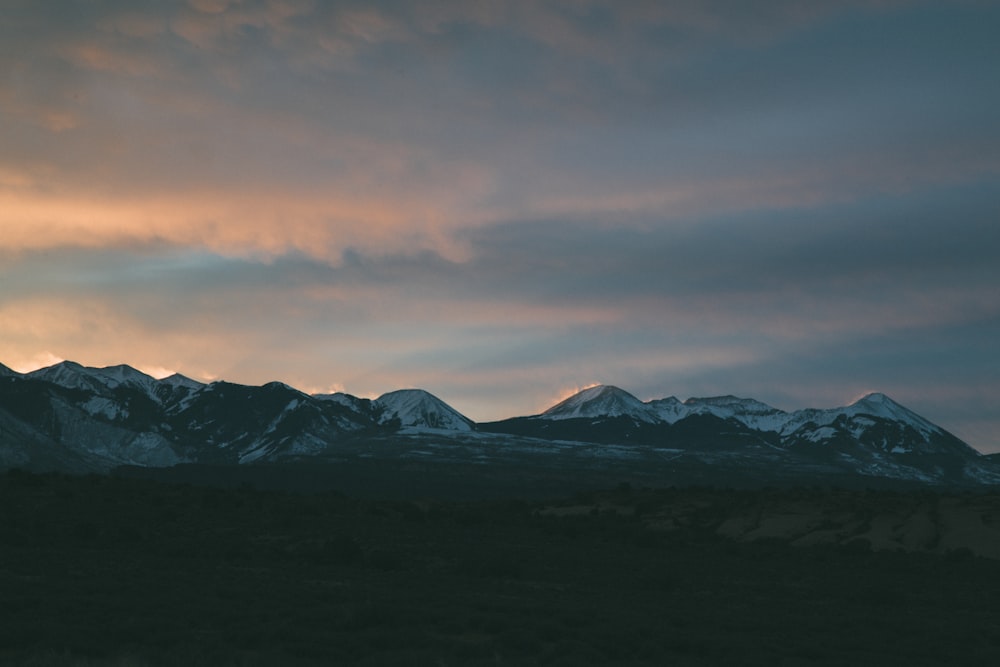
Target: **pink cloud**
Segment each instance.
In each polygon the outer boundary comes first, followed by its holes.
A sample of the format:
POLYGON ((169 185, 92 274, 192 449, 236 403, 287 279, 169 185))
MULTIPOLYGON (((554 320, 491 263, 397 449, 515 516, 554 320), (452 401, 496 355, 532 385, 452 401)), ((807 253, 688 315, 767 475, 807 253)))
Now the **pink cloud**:
POLYGON ((234 0, 188 0, 188 4, 193 8, 200 12, 208 14, 220 14, 226 11, 230 5, 236 4, 234 0))
POLYGON ((156 242, 206 249, 226 255, 274 257, 292 251, 335 262, 346 248, 382 253, 408 253, 428 248, 456 258, 464 251, 448 232, 465 222, 445 193, 432 191, 424 195, 402 192, 392 199, 331 189, 327 192, 283 190, 229 191, 200 190, 114 197, 67 193, 55 194, 25 188, 31 182, 21 172, 11 171, 3 181, 18 187, 0 191, 0 226, 4 228, 0 249, 14 251, 63 246, 117 247, 156 242))

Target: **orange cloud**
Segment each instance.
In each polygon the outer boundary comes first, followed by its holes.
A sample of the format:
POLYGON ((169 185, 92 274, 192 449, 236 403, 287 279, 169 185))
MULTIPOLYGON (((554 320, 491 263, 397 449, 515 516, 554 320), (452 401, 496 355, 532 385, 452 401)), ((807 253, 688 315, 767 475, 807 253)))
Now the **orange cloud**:
POLYGON ((25 170, 3 165, 0 165, 0 190, 7 189, 21 189, 29 187, 35 184, 35 178, 25 170))
MULTIPOLYGON (((172 194, 113 198, 78 195, 54 196, 21 190, 0 191, 0 226, 4 231, 0 244, 1 250, 16 251, 65 246, 96 247, 119 247, 158 242, 206 249, 223 255, 271 257, 293 251, 335 262, 346 248, 371 251, 378 254, 431 249, 456 258, 464 251, 446 232, 459 223, 452 211, 438 209, 434 202, 404 198, 396 201, 380 201, 370 198, 353 198, 344 194, 280 192, 180 192, 172 194)), ((24 184, 25 179, 14 172, 4 180, 24 184)))
POLYGON ((0 305, 0 331, 4 332, 0 346, 0 362, 20 372, 26 372, 68 359, 94 367, 127 363, 156 377, 172 373, 172 369, 181 369, 184 374, 203 380, 222 375, 260 348, 261 341, 254 338, 255 334, 235 331, 220 331, 209 326, 200 326, 197 319, 188 326, 166 329, 148 324, 124 311, 112 299, 51 297, 9 301, 0 305))
POLYGON ((64 359, 46 350, 38 353, 25 356, 18 356, 12 351, 6 362, 0 362, 12 369, 20 373, 27 373, 62 362, 64 359))

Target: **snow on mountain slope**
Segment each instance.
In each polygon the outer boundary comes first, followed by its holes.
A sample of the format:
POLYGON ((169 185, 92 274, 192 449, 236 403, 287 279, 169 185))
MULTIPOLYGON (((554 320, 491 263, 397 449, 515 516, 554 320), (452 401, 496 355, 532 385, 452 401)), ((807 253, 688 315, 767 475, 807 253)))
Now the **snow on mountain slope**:
POLYGON ((784 412, 756 400, 725 396, 702 398, 690 398, 683 402, 672 396, 643 403, 633 395, 614 386, 600 385, 582 391, 543 412, 539 417, 550 419, 557 419, 629 416, 646 423, 664 423, 672 424, 691 415, 708 414, 724 419, 734 418, 753 429, 762 430, 776 430, 787 416, 784 412))
POLYGON ((674 396, 664 398, 651 400, 646 403, 662 421, 672 424, 681 419, 690 415, 690 409, 682 402, 674 396))
POLYGON ((829 409, 803 409, 789 414, 778 432, 785 447, 795 448, 807 444, 835 450, 846 456, 856 458, 861 451, 866 456, 873 456, 874 466, 883 465, 885 456, 929 455, 951 457, 969 463, 980 456, 977 451, 948 432, 880 393, 871 393, 847 406, 829 409))
POLYGON ((634 396, 615 387, 599 386, 582 391, 534 418, 556 420, 580 417, 597 418, 628 415, 639 421, 674 425, 687 418, 698 415, 710 415, 721 419, 738 421, 748 428, 764 433, 777 433, 783 446, 797 446, 803 444, 843 447, 852 442, 868 450, 892 454, 955 454, 965 456, 975 451, 939 427, 880 393, 870 394, 848 406, 829 409, 805 409, 789 413, 754 399, 736 397, 732 395, 690 398, 683 402, 673 397, 641 403, 634 396))
POLYGON ((840 410, 845 414, 852 416, 859 415, 869 415, 907 424, 926 436, 933 433, 940 434, 944 430, 894 401, 883 393, 873 392, 840 410))
POLYGON ((849 420, 851 433, 856 437, 868 427, 876 423, 870 417, 886 420, 910 426, 925 437, 945 433, 942 429, 881 393, 871 393, 847 406, 825 409, 808 408, 789 413, 754 399, 736 397, 731 395, 701 398, 692 397, 682 403, 673 397, 648 402, 664 422, 673 423, 693 414, 710 414, 723 419, 734 419, 753 429, 766 432, 776 432, 786 437, 811 423, 817 430, 806 437, 813 442, 823 440, 825 435, 832 432, 828 427, 839 420, 849 420))
POLYGON ((592 418, 626 416, 648 423, 663 422, 673 424, 689 416, 709 414, 722 419, 735 419, 751 429, 788 435, 809 423, 823 428, 842 418, 855 418, 855 431, 867 424, 864 417, 868 416, 907 424, 925 436, 943 432, 940 428, 880 393, 870 394, 848 406, 823 410, 810 408, 789 413, 757 400, 729 395, 710 397, 692 397, 682 402, 675 397, 652 400, 644 403, 628 392, 612 386, 600 385, 581 391, 542 413, 538 418, 551 419, 592 418))
POLYGON ((924 437, 945 434, 943 429, 892 400, 883 393, 869 393, 848 406, 825 409, 809 408, 788 413, 784 423, 778 431, 783 435, 788 435, 810 424, 816 427, 826 427, 838 421, 849 421, 857 431, 875 423, 871 418, 896 422, 911 427, 924 437))
POLYGON ((129 366, 89 368, 68 361, 25 375, 0 368, 0 468, 13 465, 78 471, 106 470, 122 463, 159 466, 185 461, 214 464, 291 461, 314 456, 340 456, 367 439, 392 442, 395 447, 419 442, 421 456, 453 456, 450 447, 465 451, 488 441, 502 443, 506 452, 571 451, 584 458, 635 457, 690 456, 704 462, 741 461, 738 465, 768 469, 773 465, 840 470, 856 474, 919 480, 1000 480, 1000 469, 955 437, 882 394, 870 394, 844 408, 799 410, 789 414, 754 399, 725 396, 681 400, 672 397, 644 402, 616 386, 594 386, 571 396, 541 414, 478 426, 436 397, 418 388, 390 392, 373 401, 341 393, 310 396, 277 381, 258 387, 219 382, 206 385, 177 374, 159 381, 129 366))
POLYGON ((336 406, 340 409, 330 418, 346 431, 358 430, 362 424, 373 423, 375 408, 371 399, 357 397, 343 392, 337 392, 329 394, 312 394, 311 398, 327 406, 336 406))
POLYGON ((763 431, 779 431, 788 419, 788 413, 754 399, 741 398, 730 395, 700 398, 688 398, 683 404, 688 410, 690 414, 710 414, 723 419, 735 419, 752 429, 763 431))
POLYGON ((162 384, 173 387, 184 388, 191 390, 196 390, 205 386, 205 384, 187 377, 179 373, 175 373, 158 381, 162 384))
POLYGON ((653 423, 661 421, 656 410, 629 393, 617 387, 609 385, 600 385, 580 391, 545 411, 539 417, 544 419, 557 420, 581 418, 630 417, 642 422, 653 423))
POLYGON ((128 386, 139 389, 151 398, 158 401, 157 389, 160 385, 156 379, 125 364, 100 368, 85 367, 72 361, 64 361, 57 364, 28 373, 26 377, 43 380, 67 388, 84 390, 103 394, 122 386, 128 386))
POLYGON ((419 389, 406 389, 385 393, 373 402, 384 410, 380 422, 385 423, 398 418, 402 427, 433 428, 460 431, 472 431, 476 428, 473 422, 430 393, 419 389))
POLYGON ((27 373, 25 377, 41 380, 67 388, 93 391, 108 388, 107 380, 94 373, 89 369, 71 361, 64 361, 53 365, 27 373))
POLYGON ((112 366, 101 368, 92 368, 84 369, 95 375, 105 378, 110 386, 129 385, 140 387, 148 387, 154 385, 158 380, 136 369, 124 364, 112 366))
POLYGON ((342 392, 336 392, 329 394, 313 394, 312 397, 318 400, 335 403, 356 411, 360 411, 372 402, 368 399, 361 398, 342 392))

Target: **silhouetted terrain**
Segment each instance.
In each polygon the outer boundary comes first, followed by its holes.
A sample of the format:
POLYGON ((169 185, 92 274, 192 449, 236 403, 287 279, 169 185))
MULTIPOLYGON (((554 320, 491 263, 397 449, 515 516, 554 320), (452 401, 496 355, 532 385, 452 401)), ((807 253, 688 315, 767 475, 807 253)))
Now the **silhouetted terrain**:
POLYGON ((994 529, 1000 518, 1000 496, 986 494, 784 489, 737 490, 620 488, 551 500, 448 501, 355 499, 335 493, 294 494, 243 487, 229 489, 100 476, 35 475, 15 470, 0 476, 0 665, 373 665, 998 664, 1000 641, 995 592, 1000 584, 1000 561, 975 554, 997 555, 994 529))
MULTIPOLYGON (((449 489, 465 486, 475 493, 482 480, 511 479, 510 468, 537 480, 560 474, 566 479, 605 475, 653 486, 688 485, 832 484, 853 486, 915 484, 940 487, 980 489, 1000 484, 1000 466, 950 433, 880 393, 871 393, 844 407, 786 412, 753 399, 728 396, 642 401, 620 388, 602 385, 585 389, 538 415, 477 424, 441 400, 421 389, 396 390, 371 401, 342 393, 310 395, 278 382, 253 387, 221 381, 204 384, 176 375, 158 380, 126 365, 93 368, 67 361, 28 373, 0 372, 0 470, 19 468, 38 472, 103 473, 119 467, 229 466, 301 464, 303 477, 315 477, 309 469, 330 464, 356 469, 414 468, 426 463, 469 468, 473 474, 448 481, 449 489)), ((260 476, 218 469, 219 477, 260 476)), ((541 484, 544 493, 561 492, 564 486, 541 484)), ((340 475, 350 485, 351 475, 340 475)))

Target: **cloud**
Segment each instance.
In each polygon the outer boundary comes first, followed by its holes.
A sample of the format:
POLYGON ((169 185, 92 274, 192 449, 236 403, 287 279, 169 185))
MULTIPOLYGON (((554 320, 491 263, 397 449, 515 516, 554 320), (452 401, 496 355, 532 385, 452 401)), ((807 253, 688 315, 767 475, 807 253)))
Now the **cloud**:
MULTIPOLYGON (((15 57, 15 88, 0 100, 19 122, 9 126, 8 158, 20 168, 28 160, 45 169, 45 187, 33 200, 23 193, 5 204, 40 228, 34 236, 8 212, 9 246, 54 243, 142 242, 154 237, 222 252, 280 253, 289 248, 336 258, 345 247, 398 249, 407 243, 462 256, 456 233, 466 227, 514 220, 605 216, 622 225, 648 224, 649 218, 694 218, 750 209, 769 210, 843 202, 879 193, 919 190, 931 184, 995 177, 1000 168, 1000 148, 982 136, 1000 102, 988 98, 986 106, 921 102, 902 108, 893 96, 872 95, 873 82, 912 96, 926 85, 906 75, 911 41, 888 35, 864 40, 843 61, 826 56, 842 52, 843 35, 826 26, 832 11, 826 4, 769 3, 747 12, 726 3, 502 4, 444 3, 426 11, 386 4, 245 2, 166 6, 157 13, 112 5, 51 25, 25 11, 31 37, 11 35, 27 57, 15 57), (676 58, 662 48, 658 28, 697 38, 676 58), (766 29, 770 38, 733 46, 732 36, 766 29), (878 48, 888 55, 880 75, 865 74, 878 48), (819 30, 811 47, 782 37, 819 30), (794 65, 803 50, 818 73, 794 65), (28 125, 46 127, 55 137, 25 131, 28 125), (712 56, 742 48, 739 59, 712 56), (93 230, 81 231, 80 216, 93 221, 93 230), (870 94, 851 95, 856 85, 870 94)), ((932 50, 926 69, 935 81, 970 63, 967 55, 945 57, 932 50)), ((904 10, 859 4, 835 11, 891 16, 904 10)), ((968 99, 978 78, 968 74, 956 84, 957 99, 968 99)))
POLYGON ((188 0, 188 4, 195 9, 200 12, 208 14, 220 14, 226 11, 231 5, 236 4, 231 0, 188 0))
POLYGON ((42 352, 26 357, 16 357, 12 358, 10 368, 20 373, 26 373, 60 363, 65 360, 47 351, 42 352))
MULTIPOLYGON (((0 143, 0 362, 28 364, 44 353, 96 365, 121 362, 254 383, 273 379, 371 394, 406 385, 426 386, 478 419, 544 409, 563 388, 595 381, 616 383, 640 395, 751 391, 789 407, 795 393, 832 406, 859 389, 886 385, 923 404, 961 386, 993 387, 981 369, 997 327, 997 183, 1000 172, 1000 101, 990 64, 999 61, 995 7, 974 3, 882 2, 325 2, 204 0, 150 5, 119 1, 79 4, 58 13, 37 3, 15 3, 0 23, 0 143)), ((956 415, 960 401, 942 398, 956 415)))
POLYGON ((437 173, 452 171, 451 185, 428 183, 423 187, 403 187, 383 197, 381 185, 367 191, 362 183, 331 184, 328 188, 260 185, 252 191, 191 186, 175 192, 110 195, 68 191, 53 193, 49 185, 39 185, 31 175, 14 169, 4 171, 0 189, 0 225, 4 230, 0 250, 15 251, 72 245, 87 247, 125 247, 157 241, 233 255, 275 256, 294 251, 335 262, 348 248, 378 254, 416 252, 430 248, 450 256, 461 256, 462 248, 449 232, 475 221, 474 215, 462 216, 469 208, 465 200, 490 187, 488 174, 456 167, 438 166, 437 173))

